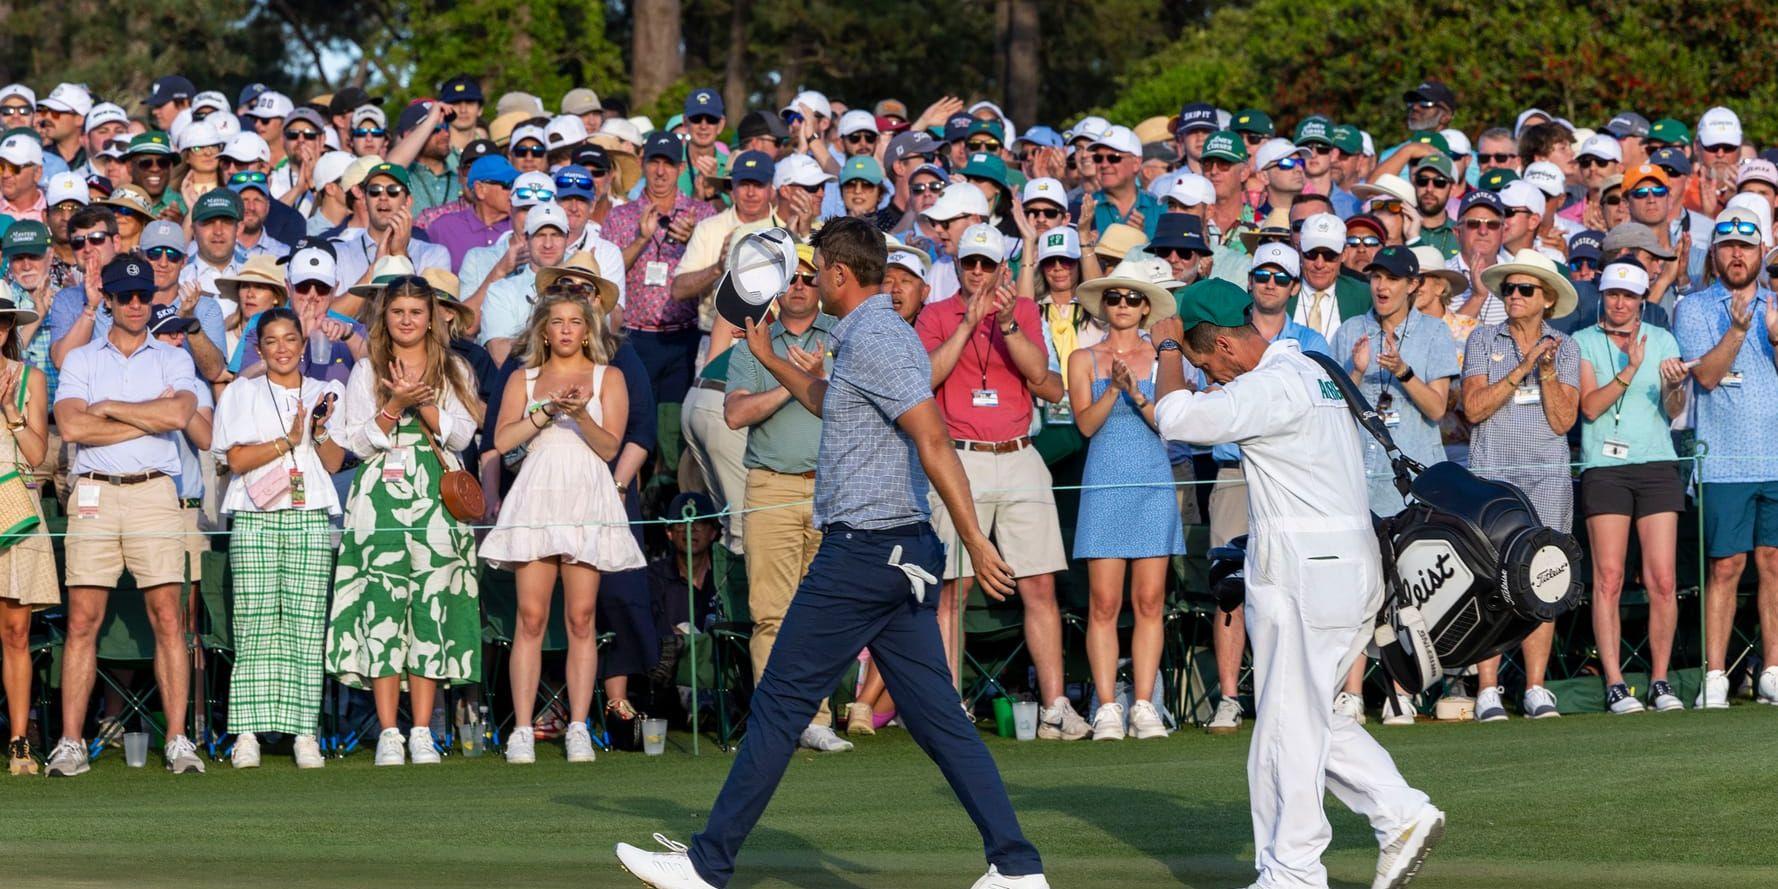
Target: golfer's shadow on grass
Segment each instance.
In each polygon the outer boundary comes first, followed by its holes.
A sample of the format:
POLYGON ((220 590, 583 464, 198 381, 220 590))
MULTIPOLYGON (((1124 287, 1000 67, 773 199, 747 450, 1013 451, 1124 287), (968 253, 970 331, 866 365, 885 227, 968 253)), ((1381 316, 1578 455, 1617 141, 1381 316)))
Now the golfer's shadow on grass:
MULTIPOLYGON (((1109 837, 1131 845, 1143 855, 1166 867, 1177 882, 1192 889, 1225 889, 1249 886, 1254 879, 1251 812, 1245 800, 1190 800, 1189 787, 1172 794, 1132 788, 1107 788, 1087 785, 1035 786, 1009 784, 1009 792, 1017 812, 1055 811, 1090 824, 1109 837)), ((1336 814, 1335 838, 1328 850, 1368 844, 1343 826, 1336 814)), ((1334 889, 1362 889, 1369 885, 1329 880, 1334 889)), ((1043 850, 1043 839, 1034 835, 1031 839, 1043 850)))
MULTIPOLYGON (((842 870, 854 873, 874 873, 874 868, 833 855, 813 845, 798 835, 759 825, 749 834, 749 844, 763 841, 771 846, 774 855, 799 861, 798 870, 748 874, 745 867, 729 885, 743 889, 766 877, 803 889, 867 889, 846 878, 842 870)), ((577 807, 593 812, 620 813, 628 817, 642 816, 663 824, 702 824, 706 815, 669 800, 650 797, 609 798, 585 794, 568 794, 552 797, 549 802, 577 807)), ((642 838, 635 843, 646 846, 650 841, 642 838)))

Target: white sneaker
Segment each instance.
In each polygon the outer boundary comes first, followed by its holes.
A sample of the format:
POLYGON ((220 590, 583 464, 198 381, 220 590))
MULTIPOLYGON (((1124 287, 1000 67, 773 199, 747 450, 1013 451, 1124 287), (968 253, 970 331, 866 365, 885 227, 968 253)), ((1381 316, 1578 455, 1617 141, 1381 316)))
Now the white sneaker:
POLYGON ((1154 704, 1146 700, 1139 700, 1132 703, 1128 718, 1130 734, 1137 739, 1142 740, 1168 737, 1168 732, 1165 723, 1154 704))
POLYGON ((1078 740, 1086 737, 1093 729, 1075 710, 1066 697, 1059 696, 1040 712, 1037 738, 1041 740, 1078 740))
POLYGON ((1475 700, 1475 720, 1484 723, 1504 721, 1509 718, 1503 703, 1504 689, 1499 686, 1480 688, 1475 700))
POLYGON ((261 752, 256 736, 250 732, 238 735, 231 754, 231 764, 233 768, 238 769, 258 768, 261 764, 261 752))
POLYGON ((1556 696, 1542 685, 1527 687, 1522 700, 1522 712, 1530 719, 1558 718, 1560 714, 1557 708, 1556 696))
POLYGON ((293 756, 297 769, 317 769, 325 767, 325 759, 320 750, 316 736, 307 734, 295 736, 293 744, 294 750, 293 756))
POLYGON ((1385 843, 1380 854, 1372 889, 1397 889, 1408 884, 1419 870, 1432 847, 1442 838, 1445 822, 1445 813, 1428 804, 1409 826, 1385 843))
MULTIPOLYGON (((169 739, 163 750, 167 769, 174 774, 205 773, 204 761, 197 755, 196 746, 184 735, 179 735, 169 739)), ((254 761, 257 763, 257 750, 254 761)))
POLYGON ((1362 695, 1341 691, 1336 696, 1333 706, 1334 713, 1344 715, 1361 725, 1367 722, 1362 695))
POLYGON ((1219 702, 1212 719, 1206 726, 1206 733, 1217 735, 1235 734, 1239 729, 1244 716, 1238 698, 1224 696, 1219 702))
POLYGON ((382 731, 379 736, 374 761, 374 766, 400 766, 406 764, 406 754, 404 740, 399 728, 391 728, 382 731))
POLYGON ((1729 695, 1728 678, 1722 670, 1709 670, 1706 675, 1695 707, 1703 709, 1727 709, 1729 705, 1729 695))
POLYGON ((626 843, 617 843, 614 850, 623 869, 653 889, 717 889, 697 874, 686 852, 687 847, 656 832, 652 837, 669 852, 650 852, 626 843))
POLYGON ((425 726, 415 726, 410 730, 408 742, 410 763, 417 765, 436 764, 441 763, 441 757, 429 727, 425 726))
POLYGON ((505 752, 506 761, 510 764, 533 764, 535 760, 535 739, 533 726, 521 726, 513 729, 507 740, 505 752))
POLYGON ((1760 674, 1757 683, 1756 700, 1762 704, 1778 706, 1778 666, 1768 666, 1760 674))
POLYGON ((1393 697, 1393 705, 1385 704, 1382 724, 1388 726, 1414 725, 1417 709, 1413 696, 1397 692, 1393 697))
POLYGON ((1123 740, 1126 736, 1124 707, 1119 703, 1113 702, 1101 705, 1096 709, 1092 722, 1092 737, 1093 741, 1123 740))
POLYGON ((811 724, 800 734, 799 743, 801 747, 822 752, 846 752, 854 749, 852 742, 840 737, 830 726, 811 724))
POLYGON ((587 724, 577 721, 569 726, 564 737, 565 755, 568 763, 591 763, 595 761, 596 754, 587 724))
POLYGON ((91 769, 86 746, 82 740, 62 737, 47 758, 45 772, 47 777, 72 777, 84 774, 91 769))
POLYGON ((1040 873, 1017 876, 1011 876, 1000 874, 995 866, 990 865, 988 871, 972 885, 971 889, 1048 889, 1049 885, 1044 875, 1040 873))

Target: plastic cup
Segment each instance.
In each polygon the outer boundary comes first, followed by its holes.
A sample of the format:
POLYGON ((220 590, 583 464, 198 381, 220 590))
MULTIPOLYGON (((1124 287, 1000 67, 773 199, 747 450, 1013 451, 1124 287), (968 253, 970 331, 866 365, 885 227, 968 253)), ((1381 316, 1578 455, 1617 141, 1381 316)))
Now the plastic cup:
POLYGON ((667 720, 658 718, 651 718, 643 720, 643 745, 645 754, 649 756, 658 756, 664 754, 665 738, 667 727, 667 720))
POLYGON ((1017 741, 1031 741, 1035 739, 1038 719, 1039 706, 1036 702, 1028 701, 1022 701, 1013 703, 1013 709, 1016 735, 1017 741))
POLYGON ((143 732, 127 732, 123 737, 126 765, 132 768, 141 768, 146 766, 150 734, 143 732))

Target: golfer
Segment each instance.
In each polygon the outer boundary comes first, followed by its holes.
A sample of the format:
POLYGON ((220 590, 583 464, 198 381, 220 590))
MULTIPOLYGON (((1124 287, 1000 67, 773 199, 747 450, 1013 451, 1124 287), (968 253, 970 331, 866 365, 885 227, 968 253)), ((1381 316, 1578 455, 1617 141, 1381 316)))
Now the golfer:
POLYGON ((1251 528, 1244 571, 1257 712, 1248 765, 1258 876, 1255 889, 1328 886, 1320 858, 1332 835, 1322 804, 1327 790, 1370 821, 1383 848, 1372 889, 1404 886, 1443 830, 1444 815, 1421 792, 1407 785, 1385 750, 1348 715, 1334 713, 1332 703, 1349 666, 1363 649, 1383 595, 1379 550, 1371 523, 1360 433, 1338 389, 1294 341, 1270 342, 1249 323, 1250 296, 1234 284, 1214 278, 1186 290, 1178 319, 1164 319, 1151 330, 1160 358, 1156 424, 1163 438, 1197 445, 1240 444, 1246 471, 1251 528), (1183 364, 1167 352, 1179 351, 1219 387, 1200 392, 1186 391, 1183 364))
POLYGON ((938 765, 983 837, 989 868, 973 889, 1048 889, 1037 850, 1023 837, 995 763, 961 708, 951 682, 936 616, 944 548, 931 528, 927 503, 928 477, 947 506, 986 593, 998 600, 1015 591, 1012 571, 977 525, 970 488, 931 392, 930 364, 918 338, 881 289, 887 253, 882 234, 859 218, 829 221, 814 238, 817 280, 824 310, 837 317, 831 379, 819 379, 822 358, 793 349, 788 359, 773 353, 767 324, 749 324, 746 333, 752 353, 798 402, 822 419, 813 515, 824 539, 782 622, 781 630, 752 700, 748 732, 702 833, 687 847, 656 835, 670 852, 649 852, 620 842, 615 851, 623 868, 657 889, 706 889, 729 884, 736 854, 766 807, 820 699, 867 644, 911 736, 938 765))

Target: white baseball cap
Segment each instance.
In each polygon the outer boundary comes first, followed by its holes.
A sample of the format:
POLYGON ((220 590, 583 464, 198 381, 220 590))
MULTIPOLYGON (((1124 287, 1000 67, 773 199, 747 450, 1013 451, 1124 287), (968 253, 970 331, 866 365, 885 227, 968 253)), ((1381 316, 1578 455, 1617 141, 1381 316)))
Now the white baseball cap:
POLYGON ((387 128, 387 118, 385 112, 377 105, 364 105, 353 110, 350 121, 351 127, 357 127, 366 122, 373 122, 379 128, 387 128))
POLYGON ((557 203, 550 201, 530 207, 526 217, 525 232, 528 237, 545 227, 556 227, 565 234, 570 230, 569 222, 564 209, 557 203))
MULTIPOLYGON (((1564 194, 1565 176, 1559 167, 1549 161, 1539 161, 1526 166, 1519 180, 1532 184, 1547 197, 1557 197, 1564 194)), ((1617 148, 1615 140, 1611 140, 1613 147, 1617 148)), ((1619 153, 1621 161, 1621 149, 1619 153)))
POLYGON ((1524 178, 1510 183, 1498 193, 1500 200, 1509 210, 1516 209, 1526 210, 1541 215, 1546 211, 1545 194, 1539 187, 1524 178))
POLYGON ((296 109, 290 97, 279 92, 267 90, 258 96, 245 112, 246 116, 270 119, 281 121, 296 109))
POLYGON ((973 256, 985 257, 998 264, 1004 261, 1007 250, 1004 237, 998 230, 988 223, 976 223, 967 228, 959 240, 957 255, 959 260, 973 256))
POLYGON ((1028 180, 1024 187, 1021 197, 1022 203, 1028 205, 1036 201, 1047 201, 1065 209, 1069 206, 1066 188, 1060 181, 1050 177, 1039 177, 1028 180))
POLYGON ((1298 146, 1285 138, 1271 138, 1257 148, 1254 154, 1253 165, 1255 170, 1263 170, 1290 156, 1299 156, 1308 152, 1307 148, 1298 146))
POLYGON ((1359 133, 1361 141, 1361 152, 1363 156, 1370 157, 1376 156, 1376 151, 1373 138, 1369 132, 1361 130, 1359 133))
POLYGON ((832 118, 832 105, 826 96, 818 91, 807 90, 797 94, 782 110, 782 112, 799 112, 799 105, 807 107, 809 111, 819 116, 832 118))
POLYGON ((874 133, 880 132, 873 114, 868 111, 860 109, 854 109, 848 111, 840 117, 838 124, 838 134, 842 137, 855 132, 866 131, 874 133))
POLYGON ((49 177, 46 190, 46 205, 50 207, 72 200, 84 205, 89 204, 91 200, 90 190, 84 178, 71 172, 62 172, 49 177))
POLYGON ((37 104, 35 92, 29 87, 20 83, 12 83, 0 88, 0 100, 17 97, 23 99, 34 108, 37 104))
MULTIPOLYGON (((240 119, 235 113, 224 111, 205 116, 204 122, 210 124, 223 139, 225 145, 231 140, 242 132, 240 119)), ((329 128, 327 132, 331 135, 333 129, 329 128)))
POLYGON ((1619 163, 1623 163, 1622 149, 1617 139, 1607 134, 1596 134, 1586 139, 1582 144, 1576 155, 1583 156, 1590 156, 1596 158, 1619 163))
POLYGON ((1182 173, 1165 195, 1166 199, 1174 201, 1187 208, 1205 205, 1213 205, 1215 201, 1214 187, 1206 177, 1193 173, 1182 173))
POLYGON ((221 156, 242 162, 270 162, 270 149, 266 141, 255 133, 243 132, 227 141, 221 156))
POLYGON ((927 280, 927 260, 923 252, 912 250, 891 248, 887 254, 886 265, 901 268, 916 276, 923 282, 927 280))
POLYGON ((181 152, 201 147, 226 145, 227 141, 207 119, 188 124, 180 133, 175 145, 181 152))
POLYGON ((779 160, 774 167, 773 176, 773 187, 778 188, 788 185, 813 186, 832 181, 836 178, 823 170, 815 159, 806 154, 796 153, 779 160))
POLYGON ((87 88, 83 85, 71 83, 60 83, 45 98, 38 102, 39 106, 58 111, 77 114, 83 117, 92 109, 94 102, 87 88))
POLYGON ((1601 293, 1611 290, 1624 290, 1641 297, 1646 294, 1650 285, 1650 278, 1645 268, 1632 262, 1614 261, 1604 266, 1596 282, 1596 286, 1601 293))
POLYGON ((532 140, 547 147, 549 144, 545 128, 533 124, 518 127, 513 130, 508 144, 509 148, 514 147, 527 140, 532 140))
POLYGON ((1732 110, 1717 105, 1706 111, 1699 120, 1696 138, 1697 143, 1703 146, 1740 145, 1743 139, 1742 127, 1738 117, 1732 110))
POLYGON ((516 177, 513 183, 511 205, 517 208, 534 207, 547 202, 529 198, 520 198, 518 193, 522 190, 535 194, 540 191, 554 195, 555 187, 553 179, 547 174, 539 172, 527 172, 516 177))
POLYGON ((330 151, 322 154, 316 160, 312 177, 314 189, 319 190, 340 180, 356 158, 348 152, 340 151, 330 151))
POLYGON ((561 115, 552 119, 544 130, 545 144, 550 150, 565 149, 585 143, 589 136, 583 120, 578 115, 561 115))
POLYGON ((1039 264, 1051 258, 1059 257, 1077 261, 1081 259, 1082 253, 1076 229, 1072 226, 1062 225, 1044 232, 1038 235, 1037 261, 1039 264))
POLYGON ((1455 128, 1448 128, 1440 131, 1452 153, 1453 157, 1460 158, 1473 152, 1472 143, 1464 132, 1455 128))
POLYGON ((193 98, 190 107, 194 109, 209 108, 215 111, 230 112, 231 106, 226 96, 220 91, 211 90, 197 93, 193 98))
POLYGON ((307 247, 299 250, 292 254, 287 264, 286 277, 292 287, 305 282, 318 281, 324 282, 333 287, 337 287, 336 264, 335 257, 325 250, 315 247, 307 247))
POLYGON ((20 132, 0 140, 0 158, 19 166, 41 165, 43 160, 42 146, 33 135, 20 132))
POLYGON ((83 128, 83 133, 89 133, 101 126, 111 123, 128 124, 128 115, 120 106, 106 101, 93 106, 85 116, 83 128))
POLYGON ((1754 158, 1741 161, 1736 180, 1737 187, 1749 181, 1763 182, 1778 187, 1778 166, 1769 161, 1762 158, 1754 158))
POLYGON ((1329 249, 1340 255, 1345 249, 1346 225, 1338 216, 1330 213, 1319 213, 1303 219, 1300 234, 1300 247, 1304 254, 1316 249, 1329 249))
POLYGON ((1090 142, 1095 141, 1105 134, 1112 126, 1105 118, 1097 116, 1088 116, 1079 121, 1066 134, 1067 141, 1072 142, 1078 139, 1085 138, 1090 142))
POLYGON ((935 203, 921 214, 922 217, 939 222, 951 220, 964 215, 974 215, 986 218, 990 215, 990 210, 985 196, 980 189, 973 186, 946 188, 935 203))
POLYGON ((1293 277, 1300 277, 1300 258, 1298 252, 1285 244, 1273 242, 1261 245, 1255 250, 1250 267, 1256 269, 1269 265, 1278 267, 1293 277))
POLYGON ((1140 140, 1129 127, 1111 125, 1104 132, 1092 140, 1091 147, 1105 146, 1120 152, 1140 157, 1142 153, 1142 145, 1140 140))
MULTIPOLYGON (((638 148, 642 146, 644 140, 641 131, 636 124, 627 119, 612 117, 605 120, 599 129, 599 133, 615 137, 638 148)), ((518 135, 515 130, 514 136, 518 135)))
POLYGON ((1772 227, 1772 207, 1765 198, 1752 192, 1743 192, 1732 196, 1725 206, 1725 211, 1739 211, 1750 215, 1758 222, 1762 242, 1768 240, 1772 227))

